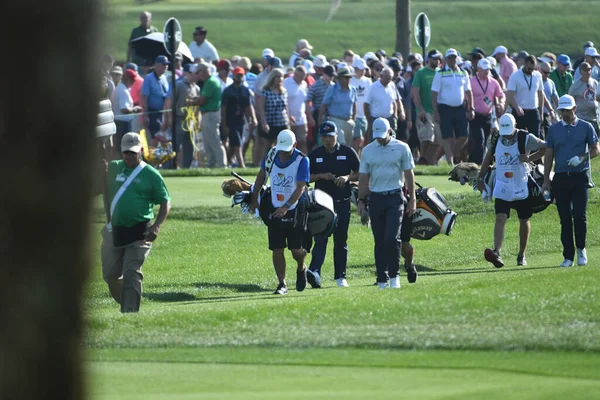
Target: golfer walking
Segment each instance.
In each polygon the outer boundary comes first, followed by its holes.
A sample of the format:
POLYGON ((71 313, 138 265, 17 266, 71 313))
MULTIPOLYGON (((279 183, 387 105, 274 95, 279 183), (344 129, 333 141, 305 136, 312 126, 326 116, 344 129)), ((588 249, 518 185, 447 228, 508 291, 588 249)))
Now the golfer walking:
POLYGON ((405 143, 391 137, 391 130, 388 120, 384 118, 377 118, 373 123, 373 136, 375 140, 362 149, 359 171, 359 195, 357 211, 362 216, 365 212, 368 201, 370 220, 375 244, 374 249, 378 288, 400 288, 399 270, 400 260, 400 249, 398 241, 400 237, 404 206, 404 197, 402 193, 403 180, 405 180, 408 193, 410 198, 407 205, 408 211, 407 216, 411 217, 416 208, 414 177, 414 163, 409 146, 405 143), (388 287, 386 271, 389 275, 390 281, 388 287))

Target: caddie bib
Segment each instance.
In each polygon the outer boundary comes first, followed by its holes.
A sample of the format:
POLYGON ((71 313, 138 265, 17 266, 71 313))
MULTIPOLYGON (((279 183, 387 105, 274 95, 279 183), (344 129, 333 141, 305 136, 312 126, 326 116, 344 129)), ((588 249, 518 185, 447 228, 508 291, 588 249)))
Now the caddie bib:
POLYGON ((528 168, 527 164, 520 161, 519 156, 518 140, 513 145, 509 146, 504 145, 500 137, 497 143, 495 156, 496 160, 496 181, 494 186, 493 197, 507 201, 513 201, 526 199, 529 194, 527 183, 528 181, 528 168))
MULTIPOLYGON (((284 205, 296 189, 296 179, 300 163, 303 158, 301 154, 297 154, 295 159, 291 164, 284 168, 279 167, 276 162, 273 165, 270 173, 272 205, 275 209, 284 205)), ((292 204, 289 210, 295 209, 298 203, 297 201, 292 204)))

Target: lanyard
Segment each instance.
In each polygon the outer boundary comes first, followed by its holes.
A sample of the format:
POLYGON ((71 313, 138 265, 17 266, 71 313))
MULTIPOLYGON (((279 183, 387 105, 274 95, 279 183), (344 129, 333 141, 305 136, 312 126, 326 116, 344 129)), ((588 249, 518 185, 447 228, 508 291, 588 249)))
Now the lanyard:
POLYGON ((528 87, 528 90, 531 91, 533 78, 533 75, 531 75, 529 80, 528 82, 527 77, 525 73, 523 71, 523 76, 526 83, 528 87))
POLYGON ((484 96, 485 96, 487 91, 489 87, 489 77, 486 82, 487 84, 484 90, 483 86, 480 81, 477 75, 475 75, 477 81, 483 92, 484 96))

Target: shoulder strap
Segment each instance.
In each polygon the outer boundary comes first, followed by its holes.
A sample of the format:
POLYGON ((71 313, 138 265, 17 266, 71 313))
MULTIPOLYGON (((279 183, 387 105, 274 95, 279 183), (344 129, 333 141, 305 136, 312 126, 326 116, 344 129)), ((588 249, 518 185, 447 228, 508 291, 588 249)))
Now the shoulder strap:
POLYGON ((498 132, 497 130, 492 133, 490 138, 492 147, 491 145, 492 161, 494 158, 497 145, 499 138, 499 130, 498 132))
MULTIPOLYGON (((147 164, 142 160, 138 165, 132 172, 126 180, 121 186, 115 195, 111 203, 110 210, 110 215, 111 221, 115 209, 118 202, 124 193, 131 183, 144 168, 147 164)), ((110 232, 112 229, 112 225, 110 221, 107 226, 110 232)))
POLYGON ((275 157, 277 152, 276 147, 272 147, 267 154, 267 157, 265 161, 265 171, 267 174, 267 178, 269 176, 275 161, 275 157))
POLYGON ((519 130, 517 132, 518 145, 519 153, 522 154, 526 154, 525 146, 528 133, 527 131, 519 130))

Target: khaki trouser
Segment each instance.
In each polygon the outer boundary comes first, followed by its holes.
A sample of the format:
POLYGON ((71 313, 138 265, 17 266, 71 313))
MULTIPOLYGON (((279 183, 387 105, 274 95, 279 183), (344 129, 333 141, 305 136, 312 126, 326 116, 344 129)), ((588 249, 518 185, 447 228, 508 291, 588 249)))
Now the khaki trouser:
POLYGON ((205 152, 207 159, 209 168, 212 168, 216 166, 222 168, 226 166, 226 152, 220 138, 219 128, 221 120, 221 115, 220 111, 216 111, 212 112, 202 112, 201 125, 201 132, 203 140, 205 152))
POLYGON ((103 277, 106 282, 117 280, 122 276, 130 276, 141 284, 143 277, 142 271, 142 266, 149 254, 152 244, 145 241, 137 241, 122 247, 117 247, 113 246, 113 242, 112 233, 103 227, 102 232, 101 257, 103 277))
POLYGON ((338 130, 338 142, 352 147, 354 129, 355 125, 355 121, 351 119, 346 120, 332 116, 328 116, 328 120, 332 122, 337 126, 338 130))

